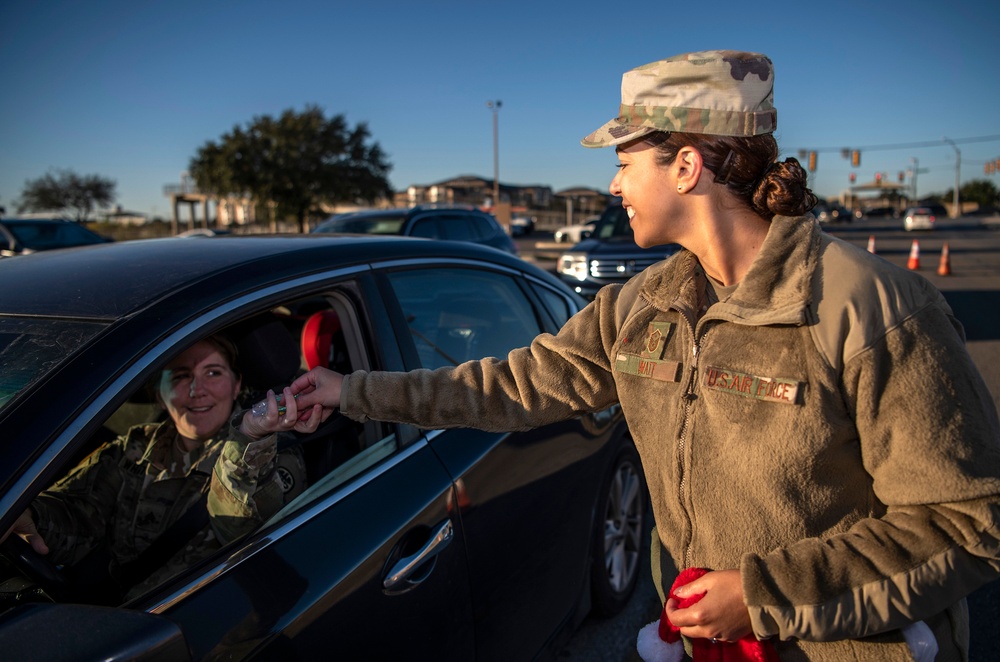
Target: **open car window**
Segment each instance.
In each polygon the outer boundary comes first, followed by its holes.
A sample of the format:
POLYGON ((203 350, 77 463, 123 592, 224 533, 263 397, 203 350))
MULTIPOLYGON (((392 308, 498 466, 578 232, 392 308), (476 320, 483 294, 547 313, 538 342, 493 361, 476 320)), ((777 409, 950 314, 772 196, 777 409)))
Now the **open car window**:
MULTIPOLYGON (((104 589, 119 578, 94 574, 94 568, 105 570, 109 567, 109 545, 99 544, 62 557, 54 569, 72 585, 55 599, 86 603, 116 605, 139 598, 186 570, 227 558, 235 544, 261 526, 270 526, 333 498, 339 490, 393 456, 419 436, 417 431, 379 422, 357 423, 335 413, 312 434, 282 433, 277 438, 277 458, 267 477, 280 485, 283 496, 273 512, 261 513, 263 520, 230 541, 219 540, 200 555, 191 552, 194 541, 181 551, 171 551, 153 573, 123 586, 122 591, 104 589)), ((292 300, 252 314, 220 330, 236 346, 242 385, 233 412, 248 408, 265 397, 268 389, 277 391, 308 370, 320 365, 341 372, 379 367, 372 361, 372 344, 356 299, 337 289, 322 294, 292 300)), ((124 401, 65 463, 52 487, 73 474, 107 448, 125 438, 141 438, 135 431, 170 422, 149 378, 132 386, 124 401)), ((133 494, 138 506, 120 498, 107 524, 109 530, 128 526, 117 522, 123 512, 131 522, 156 516, 156 508, 140 505, 147 488, 158 480, 158 470, 147 469, 142 492, 133 494)), ((172 549, 159 544, 175 527, 169 523, 158 530, 146 531, 135 550, 172 549)), ((190 538, 219 536, 214 519, 196 529, 179 529, 190 538)), ((217 480, 221 463, 195 466, 204 481, 217 480)), ((192 340, 157 359, 160 369, 196 341, 192 340)), ((16 568, 4 566, 0 583, 18 573, 16 568)), ((61 345, 53 338, 40 346, 57 348, 61 345)), ((198 497, 181 489, 178 493, 186 500, 198 497)), ((228 422, 219 433, 222 438, 228 433, 228 422)), ((163 498, 163 487, 152 490, 163 498)), ((178 512, 200 507, 195 505, 178 512)))

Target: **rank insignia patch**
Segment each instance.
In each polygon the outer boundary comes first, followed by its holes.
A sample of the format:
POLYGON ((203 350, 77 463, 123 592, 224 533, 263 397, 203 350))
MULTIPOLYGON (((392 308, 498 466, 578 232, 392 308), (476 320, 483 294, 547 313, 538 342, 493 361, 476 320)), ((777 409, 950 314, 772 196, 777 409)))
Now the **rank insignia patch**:
POLYGON ((624 353, 619 353, 616 358, 615 368, 620 372, 653 379, 661 381, 678 382, 680 378, 681 364, 677 362, 663 360, 666 345, 674 325, 669 322, 652 322, 649 326, 643 343, 641 352, 637 355, 624 353))

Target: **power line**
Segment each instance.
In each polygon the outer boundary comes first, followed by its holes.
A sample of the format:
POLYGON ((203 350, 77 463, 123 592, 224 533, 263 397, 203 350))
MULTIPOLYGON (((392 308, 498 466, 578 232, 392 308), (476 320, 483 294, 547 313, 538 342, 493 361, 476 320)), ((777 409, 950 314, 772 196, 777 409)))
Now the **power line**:
MULTIPOLYGON (((782 151, 791 152, 834 152, 841 153, 846 149, 864 151, 883 151, 901 149, 909 149, 950 145, 942 139, 918 142, 863 146, 853 146, 849 148, 841 147, 831 147, 783 149, 782 151)), ((956 144, 961 144, 1000 141, 1000 135, 983 136, 950 140, 956 144)))

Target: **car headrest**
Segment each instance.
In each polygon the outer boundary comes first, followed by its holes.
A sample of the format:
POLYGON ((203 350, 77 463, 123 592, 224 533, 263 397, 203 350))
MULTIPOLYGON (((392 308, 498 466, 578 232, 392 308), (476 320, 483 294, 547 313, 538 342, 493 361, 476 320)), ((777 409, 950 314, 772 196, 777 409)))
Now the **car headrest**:
POLYGON ((331 347, 333 340, 333 336, 341 327, 338 315, 333 310, 324 310, 312 314, 306 321, 302 329, 301 340, 302 354, 308 369, 312 369, 318 366, 329 368, 331 360, 331 347))
POLYGON ((232 328, 228 334, 237 347, 244 388, 252 391, 256 390, 279 389, 294 380, 300 367, 298 347, 292 335, 284 324, 272 315, 261 315, 241 323, 232 328))

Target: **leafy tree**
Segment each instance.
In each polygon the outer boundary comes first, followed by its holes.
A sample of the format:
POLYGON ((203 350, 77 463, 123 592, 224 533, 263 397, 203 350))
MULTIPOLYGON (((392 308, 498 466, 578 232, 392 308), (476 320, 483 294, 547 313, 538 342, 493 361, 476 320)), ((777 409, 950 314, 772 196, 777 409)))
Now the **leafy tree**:
POLYGON ((287 110, 277 119, 265 115, 256 117, 244 127, 236 126, 217 141, 209 141, 199 149, 189 165, 189 171, 202 192, 217 195, 250 195, 257 204, 272 207, 280 217, 294 217, 303 233, 307 217, 323 203, 368 203, 392 194, 387 175, 391 167, 377 142, 368 143, 370 135, 365 123, 350 129, 341 114, 328 120, 317 106, 308 106, 302 113, 287 110))
POLYGON ((63 170, 55 174, 49 173, 39 179, 26 181, 18 209, 20 212, 29 211, 51 211, 62 212, 72 209, 72 215, 76 221, 81 222, 87 220, 91 211, 97 208, 106 208, 111 206, 115 199, 116 181, 95 175, 79 175, 70 170, 63 170))
POLYGON ((996 186, 990 180, 971 180, 962 185, 960 189, 960 197, 962 201, 974 202, 978 203, 980 207, 989 207, 997 204, 1000 195, 996 186))

